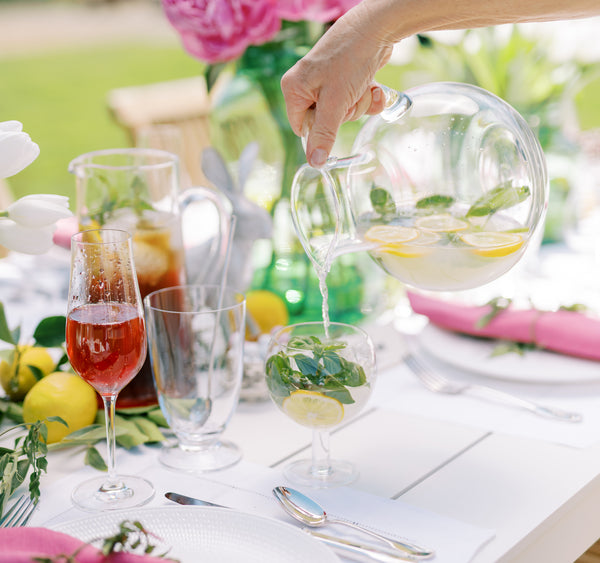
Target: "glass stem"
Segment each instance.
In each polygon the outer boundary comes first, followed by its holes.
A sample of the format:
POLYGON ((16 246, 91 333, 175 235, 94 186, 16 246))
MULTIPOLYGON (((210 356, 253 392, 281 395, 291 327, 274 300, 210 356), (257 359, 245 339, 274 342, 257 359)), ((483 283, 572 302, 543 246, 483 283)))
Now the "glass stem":
POLYGON ((312 453, 312 465, 311 470, 312 476, 318 479, 325 479, 331 474, 332 470, 330 460, 330 434, 328 430, 313 430, 312 453))
POLYGON ((106 490, 114 490, 123 488, 123 484, 118 479, 116 471, 116 444, 115 421, 115 410, 117 395, 102 396, 105 413, 107 444, 108 477, 106 482, 101 489, 106 490))

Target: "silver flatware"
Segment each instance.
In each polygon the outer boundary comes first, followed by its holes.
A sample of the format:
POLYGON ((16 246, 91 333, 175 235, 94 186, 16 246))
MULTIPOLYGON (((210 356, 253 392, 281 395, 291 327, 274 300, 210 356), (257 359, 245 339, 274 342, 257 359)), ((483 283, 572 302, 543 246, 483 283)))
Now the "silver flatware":
POLYGON ((192 497, 173 492, 165 492, 165 497, 170 500, 179 504, 186 505, 192 505, 212 507, 227 508, 222 505, 217 504, 206 501, 192 497))
POLYGON ((523 408, 539 416, 559 421, 574 423, 581 423, 583 416, 579 413, 567 411, 553 406, 545 405, 490 387, 478 384, 472 384, 450 380, 438 372, 431 369, 419 360, 415 355, 408 353, 404 358, 405 363, 423 384, 426 388, 435 393, 452 394, 458 394, 470 392, 488 398, 523 408))
MULTIPOLYGON (((382 563, 394 563, 398 561, 402 561, 415 562, 422 561, 423 558, 414 556, 408 553, 377 546, 357 542, 324 534, 308 528, 302 528, 302 530, 333 549, 338 553, 349 558, 363 560, 367 558, 372 561, 378 561, 382 563)), ((177 493, 171 492, 167 492, 164 496, 168 499, 179 504, 186 505, 193 505, 207 507, 224 508, 228 509, 228 507, 177 493)))
POLYGON ((308 526, 315 527, 326 525, 327 523, 344 525, 360 531, 385 543, 394 549, 416 558, 422 559, 432 557, 435 552, 407 542, 401 542, 384 536, 371 530, 349 521, 330 517, 320 505, 305 495, 294 489, 282 486, 278 486, 273 489, 273 493, 287 513, 297 520, 308 526))
POLYGON ((13 505, 2 518, 0 521, 0 528, 18 527, 22 527, 26 525, 31 517, 35 508, 36 504, 28 495, 23 494, 13 505))

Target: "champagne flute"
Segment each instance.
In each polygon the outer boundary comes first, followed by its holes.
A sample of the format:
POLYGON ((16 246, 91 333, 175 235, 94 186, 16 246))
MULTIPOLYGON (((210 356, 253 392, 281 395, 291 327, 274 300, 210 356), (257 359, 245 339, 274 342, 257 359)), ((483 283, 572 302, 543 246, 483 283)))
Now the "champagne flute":
POLYGON ((358 476, 358 471, 351 462, 330 459, 329 434, 333 428, 347 422, 361 411, 370 396, 376 376, 374 347, 370 337, 360 328, 342 323, 305 322, 284 327, 273 333, 267 349, 266 372, 267 384, 272 400, 282 411, 296 422, 313 430, 312 459, 295 461, 284 468, 284 474, 292 483, 321 488, 344 485, 353 482, 358 476))
POLYGON ((150 482, 140 477, 118 475, 116 471, 115 408, 118 393, 139 372, 146 354, 146 335, 142 304, 133 261, 131 237, 126 231, 107 229, 78 232, 72 237, 71 254, 71 270, 66 331, 66 344, 68 357, 75 372, 92 386, 102 398, 105 411, 107 441, 108 475, 94 478, 80 484, 72 493, 72 500, 78 507, 91 511, 129 508, 147 503, 154 496, 154 488, 150 482))

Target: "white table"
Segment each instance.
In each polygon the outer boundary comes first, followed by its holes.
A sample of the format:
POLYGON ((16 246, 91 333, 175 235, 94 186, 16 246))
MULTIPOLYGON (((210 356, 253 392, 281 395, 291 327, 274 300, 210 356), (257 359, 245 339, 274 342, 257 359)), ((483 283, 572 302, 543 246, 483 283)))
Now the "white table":
MULTIPOLYGON (((571 563, 600 536, 600 445, 582 450, 535 440, 516 438, 412 415, 408 416, 383 408, 368 408, 363 415, 335 433, 331 443, 333 456, 354 461, 360 468, 360 478, 352 487, 383 497, 402 500, 414 506, 479 526, 494 529, 497 535, 472 559, 474 563, 502 561, 520 562, 571 563)), ((262 465, 274 466, 293 457, 310 455, 310 433, 287 419, 269 402, 255 404, 241 404, 226 432, 226 437, 242 446, 245 460, 262 465)), ((42 495, 58 480, 81 467, 82 455, 75 450, 49 453, 50 472, 43 478, 42 495)), ((156 449, 147 449, 143 456, 156 456, 156 449)), ((64 490, 66 507, 70 491, 64 490)), ((391 370, 380 377, 393 376, 391 370)))
MULTIPOLYGON (((545 441, 512 436, 436 419, 426 414, 408 414, 370 404, 362 415, 337 431, 331 438, 332 455, 355 462, 360 470, 360 478, 352 487, 385 498, 398 499, 417 507, 495 531, 495 536, 473 559, 474 563, 505 561, 529 563, 571 563, 600 537, 600 443, 584 448, 576 448, 545 441)), ((261 465, 275 467, 291 458, 310 455, 310 432, 287 419, 269 402, 251 404, 241 403, 224 436, 242 446, 245 460, 261 465)), ((81 451, 68 450, 49 454, 49 471, 42 481, 42 496, 58 481, 82 466, 81 451)), ((411 377, 401 363, 380 372, 380 385, 390 377, 411 377)), ((142 449, 140 457, 156 456, 156 449, 142 449)), ((65 490, 65 505, 70 491, 65 490)), ((394 399, 402 402, 402 395, 394 399)))

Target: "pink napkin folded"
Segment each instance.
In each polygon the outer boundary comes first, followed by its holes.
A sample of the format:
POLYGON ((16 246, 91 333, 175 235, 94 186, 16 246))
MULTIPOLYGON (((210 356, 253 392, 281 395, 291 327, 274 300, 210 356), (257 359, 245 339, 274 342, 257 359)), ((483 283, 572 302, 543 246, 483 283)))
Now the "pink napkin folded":
POLYGON ((478 328, 476 323, 491 310, 491 306, 468 306, 434 298, 409 291, 408 298, 414 312, 427 316, 432 323, 443 328, 476 336, 526 343, 533 343, 542 348, 565 354, 593 360, 600 360, 600 320, 581 313, 563 310, 546 312, 533 309, 515 309, 510 307, 500 312, 484 327, 478 328))
POLYGON ((28 527, 17 527, 0 529, 0 563, 31 563, 35 557, 52 557, 60 555, 71 555, 76 551, 81 548, 74 560, 78 563, 165 563, 169 560, 149 556, 120 552, 105 557, 100 550, 66 534, 44 528, 28 527))

